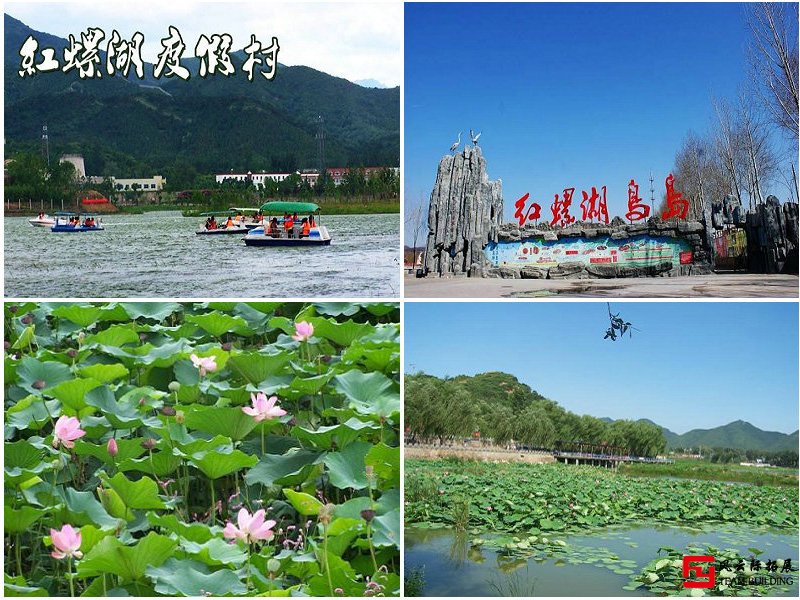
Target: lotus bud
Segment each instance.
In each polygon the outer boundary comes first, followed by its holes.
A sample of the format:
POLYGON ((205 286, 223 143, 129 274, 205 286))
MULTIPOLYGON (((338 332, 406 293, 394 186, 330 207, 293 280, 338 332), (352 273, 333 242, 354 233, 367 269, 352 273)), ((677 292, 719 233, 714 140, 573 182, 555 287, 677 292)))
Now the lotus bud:
POLYGON ((85 339, 85 334, 82 330, 77 336, 77 340, 79 345, 82 345, 85 339))
POLYGON ((141 442, 141 447, 142 447, 147 450, 152 450, 156 445, 156 440, 152 438, 147 438, 141 442))
POLYGON ((146 401, 147 400, 143 397, 139 399, 138 404, 140 407, 145 406, 146 401))
POLYGON ((175 393, 179 391, 181 387, 181 384, 177 381, 173 381, 168 384, 168 388, 170 392, 175 392, 175 393))
POLYGON ((327 364, 331 362, 332 358, 330 355, 321 355, 319 358, 320 362, 327 364))
POLYGON ((26 325, 30 325, 33 321, 33 317, 29 314, 22 317, 21 322, 26 325))
POLYGON ((46 387, 47 383, 43 380, 38 380, 34 382, 30 385, 35 389, 40 390, 46 387))
POLYGON ((140 342, 144 343, 148 338, 147 334, 145 333, 141 333, 140 332, 139 337, 140 342))
POLYGON ((51 462, 52 467, 56 471, 60 471, 64 469, 67 465, 67 459, 63 454, 59 454, 59 456, 55 458, 51 462))
POLYGON ((11 305, 8 307, 9 313, 10 311, 13 315, 14 314, 19 311, 19 306, 17 305, 11 305))
POLYGON ((69 358, 73 359, 77 357, 78 353, 76 349, 70 348, 66 353, 69 358))
POLYGON ((161 413, 166 416, 175 416, 177 411, 176 410, 176 409, 170 406, 165 406, 161 409, 161 413))
POLYGON ((361 517, 368 523, 369 523, 374 519, 375 515, 375 511, 371 509, 366 509, 361 511, 361 517))
POLYGON ((277 558, 272 558, 267 561, 267 568, 270 573, 275 573, 279 571, 281 567, 281 563, 277 558))
POLYGON ((185 416, 183 411, 179 410, 177 410, 175 416, 175 421, 179 424, 183 424, 185 420, 185 416))
POLYGON ((233 346, 234 345, 230 342, 226 342, 221 345, 221 346, 224 351, 229 352, 230 352, 233 346))
POLYGON ((107 447, 108 452, 111 457, 116 457, 118 453, 118 446, 116 441, 113 437, 108 440, 107 447))
POLYGON ((4 349, 7 350, 11 347, 11 343, 8 341, 4 341, 4 349))

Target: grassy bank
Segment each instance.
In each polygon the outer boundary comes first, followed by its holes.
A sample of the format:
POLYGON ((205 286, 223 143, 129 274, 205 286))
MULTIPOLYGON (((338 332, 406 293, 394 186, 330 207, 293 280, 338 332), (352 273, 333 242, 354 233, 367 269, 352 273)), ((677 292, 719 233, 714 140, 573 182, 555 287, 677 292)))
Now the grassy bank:
POLYGON ((736 464, 720 464, 697 460, 684 459, 668 465, 635 463, 622 465, 618 471, 622 474, 640 477, 672 477, 701 480, 748 483, 759 485, 772 485, 796 487, 798 483, 798 473, 797 469, 756 467, 749 467, 736 464))

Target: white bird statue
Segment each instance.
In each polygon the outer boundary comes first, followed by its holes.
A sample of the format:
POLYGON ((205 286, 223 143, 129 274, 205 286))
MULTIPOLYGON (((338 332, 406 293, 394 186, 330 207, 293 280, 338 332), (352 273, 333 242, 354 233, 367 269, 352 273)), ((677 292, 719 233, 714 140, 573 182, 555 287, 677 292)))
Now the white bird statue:
POLYGON ((479 132, 476 136, 474 133, 472 129, 470 129, 470 135, 473 145, 478 145, 478 140, 483 132, 479 132))
POLYGON ((461 132, 459 132, 458 136, 458 140, 453 144, 451 145, 450 150, 451 152, 455 152, 460 144, 461 132))

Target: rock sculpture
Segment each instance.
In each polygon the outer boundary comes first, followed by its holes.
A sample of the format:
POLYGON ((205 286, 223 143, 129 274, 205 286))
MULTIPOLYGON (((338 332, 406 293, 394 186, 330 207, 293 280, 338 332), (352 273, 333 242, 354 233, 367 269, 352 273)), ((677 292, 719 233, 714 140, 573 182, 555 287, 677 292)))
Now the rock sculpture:
POLYGON ((468 147, 454 156, 444 156, 439 163, 436 181, 430 199, 428 222, 429 231, 425 256, 425 270, 429 274, 483 276, 485 270, 491 266, 482 249, 491 241, 497 241, 497 234, 503 218, 502 184, 500 180, 490 181, 487 173, 486 162, 479 146, 468 147))

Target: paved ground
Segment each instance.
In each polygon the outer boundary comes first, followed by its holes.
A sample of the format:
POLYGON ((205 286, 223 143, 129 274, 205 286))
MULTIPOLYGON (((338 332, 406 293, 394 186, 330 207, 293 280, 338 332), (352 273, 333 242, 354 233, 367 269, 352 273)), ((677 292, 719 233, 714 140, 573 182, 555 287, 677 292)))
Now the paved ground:
POLYGON ((422 279, 406 276, 404 280, 404 294, 406 298, 504 298, 570 297, 623 298, 681 298, 696 297, 719 298, 799 298, 798 276, 788 275, 732 274, 713 274, 711 275, 663 278, 553 280, 513 279, 445 278, 430 276, 422 279))

